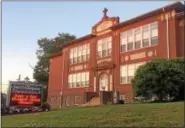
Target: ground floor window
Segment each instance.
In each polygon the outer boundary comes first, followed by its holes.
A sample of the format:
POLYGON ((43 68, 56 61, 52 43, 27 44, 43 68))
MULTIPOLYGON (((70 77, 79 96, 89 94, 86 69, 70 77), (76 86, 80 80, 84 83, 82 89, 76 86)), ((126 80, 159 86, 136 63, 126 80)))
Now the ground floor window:
POLYGON ((75 96, 75 103, 73 104, 77 105, 81 104, 81 96, 75 96))
POLYGON ((139 66, 140 66, 146 63, 147 62, 141 62, 139 63, 132 64, 126 65, 121 65, 120 68, 120 83, 122 84, 131 83, 131 82, 134 77, 135 73, 139 66))
POLYGON ((70 96, 66 96, 65 105, 66 106, 70 106, 70 96))
POLYGON ((89 87, 89 72, 79 72, 81 73, 77 73, 69 74, 68 77, 68 87, 71 88, 76 88, 85 87, 89 87))

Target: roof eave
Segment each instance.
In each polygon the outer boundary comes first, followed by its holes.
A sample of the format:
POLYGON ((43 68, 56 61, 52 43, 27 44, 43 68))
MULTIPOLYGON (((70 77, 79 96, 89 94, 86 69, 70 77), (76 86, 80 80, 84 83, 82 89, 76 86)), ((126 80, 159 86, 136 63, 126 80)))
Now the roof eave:
POLYGON ((164 11, 162 10, 168 11, 174 9, 179 11, 184 9, 184 5, 180 2, 176 2, 174 3, 161 8, 157 9, 141 15, 133 18, 129 20, 123 22, 117 25, 111 27, 112 30, 114 30, 123 26, 130 24, 139 20, 145 19, 154 15, 156 15, 162 12, 164 11))

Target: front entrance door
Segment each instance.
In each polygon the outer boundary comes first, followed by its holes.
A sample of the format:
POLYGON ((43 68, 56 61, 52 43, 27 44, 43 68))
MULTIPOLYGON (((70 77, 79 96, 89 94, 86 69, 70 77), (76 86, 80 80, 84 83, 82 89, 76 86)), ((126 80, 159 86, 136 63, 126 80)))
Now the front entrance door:
POLYGON ((102 74, 99 78, 99 91, 108 91, 109 79, 107 78, 109 78, 107 74, 102 74))

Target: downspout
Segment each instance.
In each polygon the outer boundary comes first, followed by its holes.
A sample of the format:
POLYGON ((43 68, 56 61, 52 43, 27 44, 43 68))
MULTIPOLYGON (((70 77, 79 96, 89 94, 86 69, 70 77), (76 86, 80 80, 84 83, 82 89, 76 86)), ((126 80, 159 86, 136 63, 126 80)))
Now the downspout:
POLYGON ((167 20, 166 18, 167 22, 166 24, 167 26, 167 54, 168 56, 167 55, 168 59, 170 58, 169 53, 169 29, 168 18, 168 14, 167 16, 167 20))
POLYGON ((62 73, 62 83, 60 97, 60 108, 62 108, 62 101, 61 103, 62 99, 63 92, 64 80, 64 64, 65 60, 64 62, 65 53, 65 51, 62 58, 63 58, 62 64, 63 68, 62 73))
MULTIPOLYGON (((169 48, 169 27, 168 18, 168 14, 165 14, 166 24, 166 28, 167 36, 166 35, 167 43, 167 58, 169 59, 170 58, 169 51, 170 53, 169 48)), ((163 12, 165 13, 165 9, 163 7, 163 12)))

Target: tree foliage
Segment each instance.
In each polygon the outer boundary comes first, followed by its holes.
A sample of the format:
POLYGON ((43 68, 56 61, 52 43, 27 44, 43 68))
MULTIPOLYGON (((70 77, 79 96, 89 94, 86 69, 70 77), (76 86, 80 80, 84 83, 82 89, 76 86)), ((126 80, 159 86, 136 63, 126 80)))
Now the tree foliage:
POLYGON ((136 96, 140 96, 145 97, 149 99, 153 97, 153 96, 157 96, 158 100, 161 101, 166 100, 164 99, 168 96, 171 100, 173 98, 177 100, 182 100, 184 97, 184 83, 185 85, 184 76, 185 76, 184 69, 184 61, 182 58, 178 58, 176 59, 172 59, 168 60, 164 59, 157 59, 150 62, 142 66, 137 69, 136 74, 133 80, 132 81, 133 86, 136 96))
POLYGON ((48 83, 48 79, 49 73, 48 75, 49 69, 49 57, 53 54, 58 52, 62 50, 64 44, 65 44, 77 38, 75 37, 77 36, 72 35, 68 33, 59 33, 58 36, 55 37, 50 39, 46 38, 47 37, 39 39, 37 43, 38 43, 39 47, 39 48, 36 52, 37 57, 38 61, 35 67, 34 66, 34 71, 33 76, 36 81, 41 84, 47 85, 48 83))

